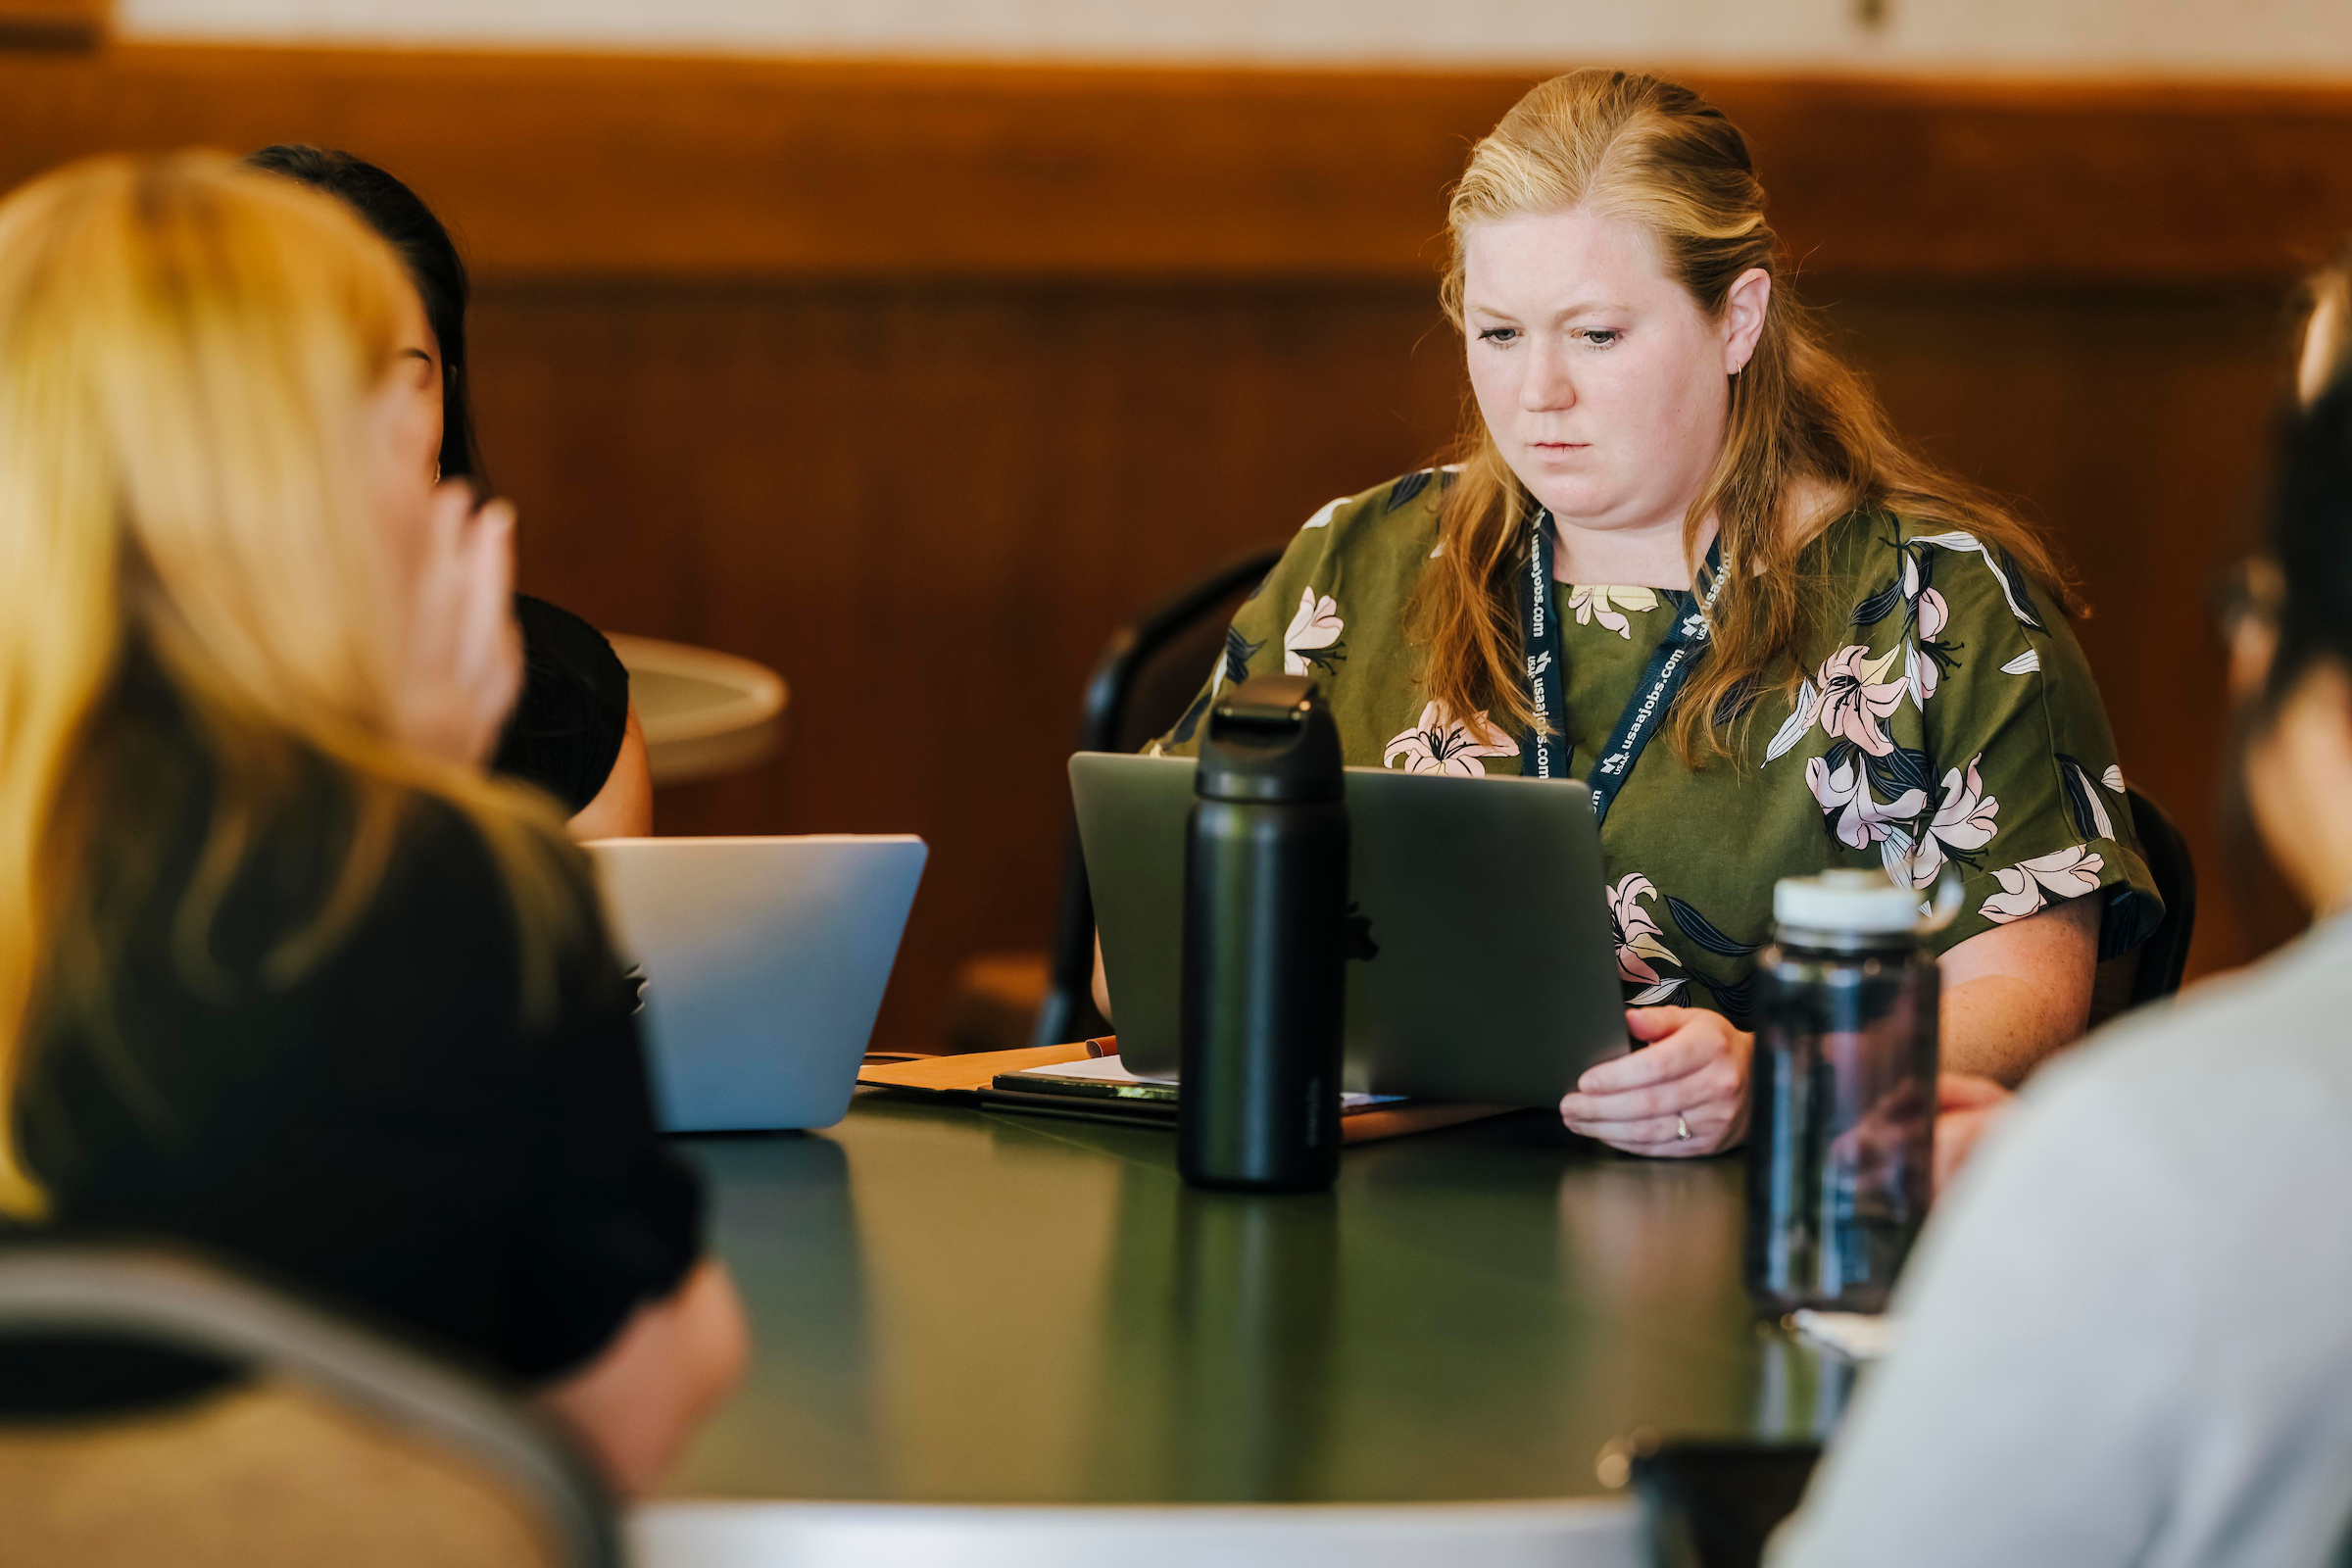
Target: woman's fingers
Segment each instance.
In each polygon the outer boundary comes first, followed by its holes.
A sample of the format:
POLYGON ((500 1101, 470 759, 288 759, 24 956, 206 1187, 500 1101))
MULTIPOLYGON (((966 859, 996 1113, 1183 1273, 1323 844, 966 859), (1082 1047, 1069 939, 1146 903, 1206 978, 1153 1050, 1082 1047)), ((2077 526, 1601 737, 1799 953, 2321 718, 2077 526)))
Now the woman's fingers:
POLYGON ((1637 1041, 1653 1042, 1665 1038, 1694 1019, 1717 1016, 1702 1009, 1680 1006, 1663 1005, 1626 1008, 1625 1015, 1628 1031, 1637 1041))
POLYGON ((2012 1098, 2012 1092, 1992 1079, 1969 1074, 1943 1073, 1938 1076, 1936 1084, 1936 1106, 1940 1113, 1980 1108, 2003 1103, 2012 1098))
POLYGON ((482 747, 485 754, 519 692, 522 673, 520 638, 512 608, 515 513, 511 503, 501 500, 491 502, 472 516, 466 554, 466 623, 464 674, 478 716, 487 728, 482 747))
POLYGON ((419 749, 456 760, 478 762, 487 758, 519 691, 523 671, 519 636, 512 612, 514 508, 502 500, 477 507, 472 489, 461 480, 439 486, 430 499, 406 645, 408 657, 396 697, 402 736, 419 749))
POLYGON ((1712 1153, 1735 1143, 1744 1129, 1747 1060, 1752 1041, 1718 1014, 1691 1008, 1653 1008, 1629 1011, 1628 1026, 1638 1037, 1656 1041, 1646 1049, 1590 1069, 1559 1107, 1569 1129, 1632 1152, 1655 1155, 1712 1153))
POLYGON ((1723 1100, 1740 1090, 1739 1078, 1728 1062, 1713 1062, 1668 1083, 1611 1094, 1595 1095, 1580 1091, 1565 1098, 1561 1103, 1563 1118, 1580 1123, 1633 1123, 1658 1117, 1668 1118, 1723 1100))
MULTIPOLYGON (((1629 1014, 1629 1018, 1648 1013, 1670 1013, 1684 1015, 1646 1048, 1589 1068, 1580 1078, 1576 1089, 1582 1094, 1616 1093, 1682 1077, 1729 1050, 1730 1025, 1718 1015, 1696 1009, 1655 1008, 1629 1014)), ((1643 1019, 1644 1026, 1656 1028, 1662 1020, 1643 1019)))
POLYGON ((1938 1196, 1967 1161, 1976 1147, 2006 1113, 2007 1104, 1996 1102, 1973 1108, 1945 1112, 1938 1115, 1935 1123, 1932 1191, 1938 1196))
POLYGON ((1741 1121, 1732 1106, 1719 1102, 1695 1106, 1686 1111, 1624 1122, 1568 1123, 1571 1130, 1624 1152, 1648 1156, 1689 1156, 1714 1153, 1736 1143, 1741 1121), (1688 1139, 1680 1135, 1685 1127, 1690 1131, 1688 1139))

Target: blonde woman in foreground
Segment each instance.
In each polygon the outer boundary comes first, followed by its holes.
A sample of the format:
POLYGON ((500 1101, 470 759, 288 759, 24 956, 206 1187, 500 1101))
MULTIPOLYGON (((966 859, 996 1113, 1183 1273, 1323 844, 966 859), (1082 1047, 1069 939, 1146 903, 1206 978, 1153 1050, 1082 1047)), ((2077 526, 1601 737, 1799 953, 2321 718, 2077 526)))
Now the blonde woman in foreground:
POLYGON ((700 1254, 698 1186, 656 1140, 635 1028, 583 866, 545 801, 481 772, 520 674, 508 600, 513 514, 418 470, 399 357, 410 286, 388 249, 335 201, 208 155, 84 163, 31 183, 0 203, 0 1234, 160 1239, 193 1245, 508 1379, 570 1421, 623 1490, 645 1485, 737 1374, 746 1350, 740 1311, 724 1267, 700 1254))

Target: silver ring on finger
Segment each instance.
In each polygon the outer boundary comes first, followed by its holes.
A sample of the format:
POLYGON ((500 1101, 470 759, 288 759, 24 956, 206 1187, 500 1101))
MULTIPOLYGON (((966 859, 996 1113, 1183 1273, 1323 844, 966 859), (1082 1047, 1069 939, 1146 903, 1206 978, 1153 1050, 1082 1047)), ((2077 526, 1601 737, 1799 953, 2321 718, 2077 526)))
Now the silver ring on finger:
POLYGON ((1678 1114, 1676 1118, 1676 1137, 1678 1141, 1687 1141, 1690 1139, 1691 1132, 1684 1115, 1678 1114))

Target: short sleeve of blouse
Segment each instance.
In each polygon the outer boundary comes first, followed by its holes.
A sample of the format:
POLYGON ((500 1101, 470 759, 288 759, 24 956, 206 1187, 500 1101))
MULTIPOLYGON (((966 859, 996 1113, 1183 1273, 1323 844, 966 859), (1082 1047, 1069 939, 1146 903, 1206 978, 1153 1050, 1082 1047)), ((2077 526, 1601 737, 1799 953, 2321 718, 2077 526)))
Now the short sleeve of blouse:
POLYGON ((1308 519, 1263 581, 1236 611, 1222 649, 1198 694, 1174 727, 1148 749, 1155 755, 1197 756, 1200 726, 1220 690, 1259 674, 1291 672, 1331 674, 1345 655, 1338 636, 1346 630, 1329 612, 1330 598, 1316 594, 1315 585, 1326 577, 1332 555, 1367 497, 1335 499, 1308 519), (1325 609, 1325 627, 1314 626, 1317 608, 1325 609), (1339 626, 1334 636, 1322 637, 1329 626, 1339 626))
MULTIPOLYGON (((1152 745, 1161 755, 1194 755, 1208 709, 1225 687, 1263 673, 1307 676, 1317 681, 1337 722, 1347 760, 1352 765, 1382 766, 1385 759, 1423 739, 1433 712, 1421 695, 1409 619, 1414 590, 1437 543, 1438 502, 1449 479, 1445 469, 1423 469, 1397 477, 1360 494, 1328 502, 1304 520, 1287 551, 1235 615, 1199 694, 1170 731, 1152 745)), ((1516 769, 1516 747, 1488 745, 1474 755, 1504 758, 1516 769)), ((1450 740, 1464 746, 1458 725, 1450 740)))
POLYGON ((522 640, 525 665, 523 688, 492 760, 496 771, 547 789, 575 813, 590 805, 608 781, 624 738, 629 698, 629 675, 606 638, 584 619, 543 600, 516 594, 514 606, 522 640))
POLYGON ((2143 859, 2112 736, 2090 668, 2063 615, 2007 557, 1964 532, 1920 532, 1906 526, 1901 550, 1906 591, 1916 586, 1914 634, 1905 647, 1904 680, 1921 696, 1933 788, 1913 865, 1921 886, 1945 863, 1960 875, 1963 898, 1958 914, 1936 938, 1942 950, 1998 925, 2026 918, 2062 900, 2097 895, 2102 901, 2100 956, 2111 957, 2139 945, 2161 920, 2162 906, 2143 859))

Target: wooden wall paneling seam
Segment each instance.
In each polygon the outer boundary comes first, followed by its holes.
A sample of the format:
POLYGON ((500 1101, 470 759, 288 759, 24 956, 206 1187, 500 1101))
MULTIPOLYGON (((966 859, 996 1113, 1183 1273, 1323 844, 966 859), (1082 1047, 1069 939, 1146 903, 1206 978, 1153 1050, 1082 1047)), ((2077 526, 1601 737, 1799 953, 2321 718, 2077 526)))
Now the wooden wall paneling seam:
POLYGON ((113 0, 0 0, 0 52, 13 48, 49 49, 85 49, 97 45, 105 37, 111 18, 113 0))
MULTIPOLYGON (((461 222, 484 276, 517 279, 1426 279, 1438 261, 1445 182, 1533 75, 893 65, 750 60, 133 46, 83 57, 0 56, 0 183, 92 149, 202 142, 235 148, 298 137, 351 146, 415 179, 461 222)), ((1777 78, 1693 75, 1751 135, 1790 246, 1816 270, 1840 279, 2175 286, 2283 279, 2352 223, 2352 90, 1777 78)))

